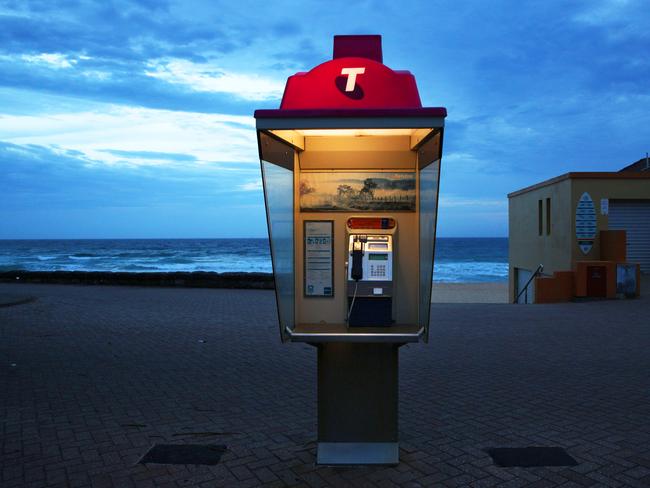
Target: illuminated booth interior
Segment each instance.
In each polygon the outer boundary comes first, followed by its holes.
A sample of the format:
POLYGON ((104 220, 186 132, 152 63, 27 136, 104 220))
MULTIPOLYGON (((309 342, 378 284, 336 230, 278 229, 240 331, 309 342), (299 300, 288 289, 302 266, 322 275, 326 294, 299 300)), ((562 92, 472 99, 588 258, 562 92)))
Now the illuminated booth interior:
POLYGON ((318 463, 397 463, 397 348, 406 343, 428 340, 437 207, 445 108, 422 108, 414 76, 406 71, 394 71, 383 64, 380 36, 334 36, 334 59, 288 79, 280 109, 255 112, 281 337, 284 342, 304 342, 318 346, 319 416, 318 463), (378 400, 382 403, 380 411, 368 404, 363 414, 351 414, 366 402, 378 400), (388 378, 388 387, 373 385, 372 376, 388 378))

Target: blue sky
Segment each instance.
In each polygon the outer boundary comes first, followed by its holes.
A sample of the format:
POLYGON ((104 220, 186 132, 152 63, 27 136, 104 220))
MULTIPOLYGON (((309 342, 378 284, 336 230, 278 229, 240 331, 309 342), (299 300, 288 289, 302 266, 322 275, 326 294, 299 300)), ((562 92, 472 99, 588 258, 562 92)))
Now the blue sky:
POLYGON ((394 69, 408 69, 416 75, 423 105, 448 107, 438 228, 441 236, 507 236, 507 193, 567 171, 613 171, 641 158, 650 148, 650 13, 646 0, 522 1, 428 1, 288 2, 147 1, 0 0, 0 238, 234 237, 263 237, 266 231, 252 112, 257 108, 278 108, 286 77, 331 59, 333 34, 383 34, 384 62, 394 69))

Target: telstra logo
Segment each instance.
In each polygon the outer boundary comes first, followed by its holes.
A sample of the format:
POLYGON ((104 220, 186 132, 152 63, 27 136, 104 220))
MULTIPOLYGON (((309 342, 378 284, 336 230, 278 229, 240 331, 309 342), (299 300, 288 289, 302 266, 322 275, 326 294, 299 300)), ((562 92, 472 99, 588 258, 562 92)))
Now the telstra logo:
POLYGON ((347 75, 347 82, 345 88, 345 92, 353 92, 355 89, 357 75, 365 74, 365 67, 358 67, 356 68, 343 68, 341 71, 341 75, 347 75))

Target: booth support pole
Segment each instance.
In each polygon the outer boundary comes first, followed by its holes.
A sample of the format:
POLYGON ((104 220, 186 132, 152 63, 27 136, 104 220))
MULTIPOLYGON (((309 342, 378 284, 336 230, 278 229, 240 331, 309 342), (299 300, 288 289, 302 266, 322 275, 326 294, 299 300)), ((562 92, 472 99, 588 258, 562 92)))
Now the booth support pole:
POLYGON ((323 343, 318 345, 318 440, 317 463, 330 465, 343 464, 397 464, 399 460, 398 433, 398 351, 401 344, 383 343, 323 343))

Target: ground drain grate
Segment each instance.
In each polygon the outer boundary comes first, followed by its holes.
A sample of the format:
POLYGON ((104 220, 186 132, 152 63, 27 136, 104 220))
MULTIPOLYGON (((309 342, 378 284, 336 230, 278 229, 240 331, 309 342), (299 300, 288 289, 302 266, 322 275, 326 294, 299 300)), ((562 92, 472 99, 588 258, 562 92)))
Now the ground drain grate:
POLYGON ((173 444, 156 444, 147 452, 139 462, 139 464, 153 463, 162 464, 181 464, 204 465, 214 465, 218 464, 222 456, 227 450, 226 445, 197 445, 185 444, 181 445, 173 444))
POLYGON ((557 447, 527 447, 523 448, 490 448, 485 451, 490 455, 497 466, 504 467, 534 467, 557 466, 575 466, 578 464, 575 459, 568 454, 563 448, 557 447))

